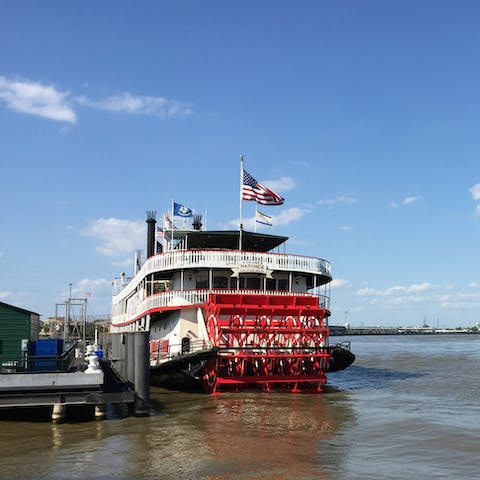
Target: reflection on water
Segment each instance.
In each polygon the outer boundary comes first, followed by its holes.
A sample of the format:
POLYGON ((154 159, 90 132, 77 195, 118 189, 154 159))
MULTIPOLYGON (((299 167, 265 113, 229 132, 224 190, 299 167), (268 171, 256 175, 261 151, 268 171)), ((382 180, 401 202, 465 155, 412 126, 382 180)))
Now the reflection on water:
POLYGON ((322 465, 317 455, 320 444, 338 433, 346 421, 352 421, 353 412, 347 408, 340 409, 343 413, 336 418, 322 396, 315 395, 253 394, 224 394, 213 397, 197 396, 154 390, 153 395, 157 397, 167 397, 162 420, 164 431, 152 427, 145 435, 146 446, 151 451, 156 451, 156 455, 145 455, 144 469, 134 473, 146 478, 154 472, 162 471, 162 478, 201 478, 216 479, 247 478, 277 479, 302 478, 331 478, 322 472, 322 465))
POLYGON ((90 478, 191 480, 264 479, 349 479, 476 478, 480 464, 477 456, 480 410, 477 391, 480 384, 480 337, 431 337, 387 338, 363 337, 352 339, 352 348, 358 358, 351 369, 329 375, 330 384, 323 395, 307 394, 291 394, 227 393, 216 396, 181 393, 152 388, 152 416, 148 418, 122 417, 111 408, 105 422, 81 422, 61 425, 15 419, 0 421, 0 479, 72 480, 90 478))
POLYGON ((49 423, 5 422, 0 437, 3 448, 0 458, 1 478, 71 479, 102 478, 222 479, 249 478, 275 479, 306 478, 332 478, 324 471, 323 444, 355 422, 354 412, 349 406, 348 395, 337 393, 334 407, 322 395, 308 394, 295 395, 246 393, 211 396, 188 394, 152 388, 154 411, 150 418, 111 418, 103 422, 74 423, 57 425, 49 423))

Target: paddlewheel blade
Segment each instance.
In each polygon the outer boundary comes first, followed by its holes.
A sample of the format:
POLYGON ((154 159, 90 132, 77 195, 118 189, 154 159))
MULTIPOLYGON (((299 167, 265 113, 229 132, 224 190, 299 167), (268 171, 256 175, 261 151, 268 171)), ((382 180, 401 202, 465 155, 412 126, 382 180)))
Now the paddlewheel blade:
POLYGON ((218 350, 217 356, 206 365, 203 378, 204 390, 210 393, 227 390, 239 391, 248 388, 258 388, 268 392, 274 390, 294 392, 320 392, 322 386, 327 380, 325 373, 330 356, 326 347, 329 330, 326 324, 326 319, 331 314, 328 310, 318 305, 318 296, 274 295, 211 294, 207 302, 205 311, 206 326, 210 341, 218 350))

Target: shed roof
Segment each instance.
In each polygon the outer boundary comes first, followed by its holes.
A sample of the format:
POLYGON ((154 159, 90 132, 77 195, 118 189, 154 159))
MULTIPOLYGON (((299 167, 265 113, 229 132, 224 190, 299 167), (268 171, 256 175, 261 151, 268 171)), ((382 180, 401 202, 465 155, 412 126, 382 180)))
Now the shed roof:
POLYGON ((0 302, 0 307, 4 307, 4 308, 12 310, 17 312, 24 313, 33 314, 39 316, 41 315, 36 312, 35 312, 28 310, 12 305, 2 302, 0 302))

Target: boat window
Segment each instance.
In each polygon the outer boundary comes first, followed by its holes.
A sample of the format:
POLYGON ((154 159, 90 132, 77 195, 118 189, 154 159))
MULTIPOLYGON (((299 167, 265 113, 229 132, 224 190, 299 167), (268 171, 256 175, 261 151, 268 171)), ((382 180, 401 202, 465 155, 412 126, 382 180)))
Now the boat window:
POLYGON ((183 337, 182 339, 181 352, 182 354, 186 354, 190 352, 190 338, 186 337, 183 337))
POLYGON ((208 278, 205 274, 205 276, 197 276, 195 280, 196 280, 196 287, 197 289, 201 289, 208 288, 208 278))
POLYGON ((228 288, 228 277, 224 276, 214 276, 214 288, 228 288))
POLYGON ((154 285, 154 289, 155 293, 163 292, 169 289, 169 286, 170 282, 166 281, 156 281, 154 285))
POLYGON ((248 277, 247 280, 247 289, 260 289, 261 284, 260 279, 261 278, 255 277, 248 277))
POLYGON ((238 288, 240 289, 244 289, 245 287, 245 278, 243 277, 239 277, 238 280, 238 288))
POLYGON ((266 288, 268 290, 275 290, 276 288, 276 283, 275 279, 267 279, 266 288))
POLYGON ((285 279, 280 278, 282 279, 278 279, 278 290, 288 290, 288 279, 284 278, 285 279))

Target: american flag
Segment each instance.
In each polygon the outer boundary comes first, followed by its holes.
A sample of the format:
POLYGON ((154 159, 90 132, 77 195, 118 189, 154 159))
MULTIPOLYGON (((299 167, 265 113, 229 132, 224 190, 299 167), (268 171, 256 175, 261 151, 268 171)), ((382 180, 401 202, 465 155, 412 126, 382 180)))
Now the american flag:
POLYGON ((249 173, 243 170, 243 177, 242 200, 251 201, 255 201, 260 204, 267 205, 282 205, 284 202, 284 198, 274 192, 256 181, 249 173))

